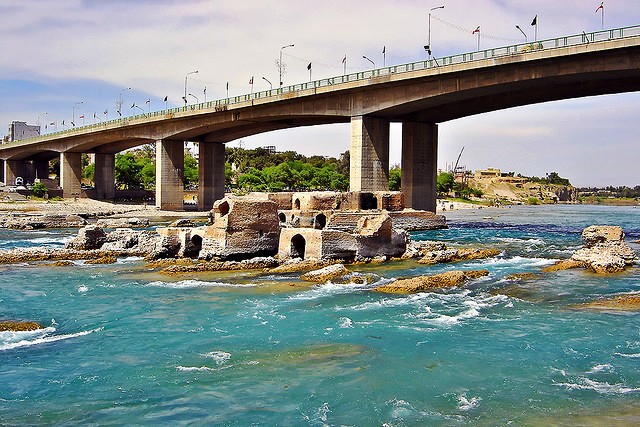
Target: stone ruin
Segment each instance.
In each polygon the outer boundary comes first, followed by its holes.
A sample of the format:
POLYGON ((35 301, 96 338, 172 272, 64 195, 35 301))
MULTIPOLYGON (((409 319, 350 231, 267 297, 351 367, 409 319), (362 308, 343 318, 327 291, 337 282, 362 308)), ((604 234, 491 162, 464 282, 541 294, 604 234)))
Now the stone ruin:
POLYGON ((444 217, 423 211, 404 210, 403 195, 398 192, 378 192, 374 193, 358 192, 341 193, 335 192, 285 193, 255 193, 243 197, 229 196, 215 202, 212 212, 212 225, 187 228, 175 227, 159 228, 158 232, 162 239, 162 247, 177 257, 237 259, 278 254, 281 259, 295 258, 310 259, 343 259, 350 260, 397 257, 404 253, 408 239, 408 230, 446 228, 444 217))

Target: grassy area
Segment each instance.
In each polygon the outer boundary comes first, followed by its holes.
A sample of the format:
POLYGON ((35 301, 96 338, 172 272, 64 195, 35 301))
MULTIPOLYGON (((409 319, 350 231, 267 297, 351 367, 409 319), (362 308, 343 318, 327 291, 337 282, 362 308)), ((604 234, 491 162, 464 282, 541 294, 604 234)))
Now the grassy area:
POLYGON ((640 205, 640 202, 634 198, 617 198, 607 197, 589 196, 580 198, 580 202, 586 204, 598 204, 602 205, 625 206, 635 206, 640 205))

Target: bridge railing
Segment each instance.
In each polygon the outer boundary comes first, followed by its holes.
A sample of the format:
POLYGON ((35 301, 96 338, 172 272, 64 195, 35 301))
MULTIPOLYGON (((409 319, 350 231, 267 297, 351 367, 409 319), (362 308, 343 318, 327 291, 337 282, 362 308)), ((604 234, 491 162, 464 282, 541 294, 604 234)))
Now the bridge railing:
POLYGON ((105 129, 125 125, 132 121, 146 118, 169 117, 177 113, 199 111, 208 112, 212 109, 220 111, 226 110, 229 105, 244 103, 271 98, 279 99, 280 95, 303 92, 307 90, 360 81, 366 81, 376 78, 465 63, 475 61, 531 52, 572 46, 583 45, 594 42, 604 41, 636 36, 640 36, 640 25, 634 26, 590 32, 584 32, 580 34, 517 44, 436 58, 353 73, 267 90, 197 104, 193 104, 141 114, 50 133, 42 136, 19 141, 23 142, 34 141, 57 135, 72 135, 95 129, 105 129))

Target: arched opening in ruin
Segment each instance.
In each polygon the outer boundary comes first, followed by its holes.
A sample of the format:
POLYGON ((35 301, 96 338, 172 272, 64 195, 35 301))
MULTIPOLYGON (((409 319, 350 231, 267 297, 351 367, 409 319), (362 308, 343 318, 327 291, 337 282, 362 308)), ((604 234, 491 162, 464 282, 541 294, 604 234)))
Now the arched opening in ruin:
POLYGON ((218 205, 218 211, 220 215, 220 216, 224 216, 228 214, 230 209, 229 205, 227 201, 224 201, 218 205))
POLYGON ((299 197, 298 199, 297 197, 294 201, 294 209, 299 210, 300 210, 301 205, 299 197))
POLYGON ((280 212, 278 215, 279 221, 283 223, 286 222, 286 215, 284 213, 280 212))
POLYGON ((299 234, 295 234, 291 239, 291 245, 290 256, 293 258, 297 258, 304 259, 305 256, 306 242, 303 236, 299 234))
POLYGON ((327 219, 326 217, 327 216, 322 213, 321 213, 317 215, 316 216, 314 220, 314 227, 315 229, 319 229, 321 230, 325 228, 327 219))

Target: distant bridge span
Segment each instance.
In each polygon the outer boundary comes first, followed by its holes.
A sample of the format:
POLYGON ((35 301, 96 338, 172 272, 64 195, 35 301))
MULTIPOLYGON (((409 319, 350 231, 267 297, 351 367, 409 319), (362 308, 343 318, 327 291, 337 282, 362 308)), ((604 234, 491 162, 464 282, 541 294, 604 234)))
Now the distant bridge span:
POLYGON ((335 123, 351 123, 351 190, 356 191, 377 191, 388 189, 389 143, 389 122, 403 123, 402 152, 402 188, 407 206, 419 209, 435 210, 437 159, 437 123, 495 110, 556 100, 640 90, 640 27, 630 27, 501 48, 389 67, 216 101, 155 112, 72 129, 0 146, 0 159, 4 160, 4 176, 6 183, 20 175, 29 175, 29 168, 43 171, 45 162, 59 156, 61 160, 61 186, 66 197, 80 195, 80 159, 82 153, 96 153, 96 187, 99 198, 114 198, 114 154, 145 143, 155 142, 157 175, 156 204, 165 209, 182 209, 183 141, 200 142, 199 206, 208 210, 214 201, 224 195, 224 143, 248 136, 279 129, 335 123))

